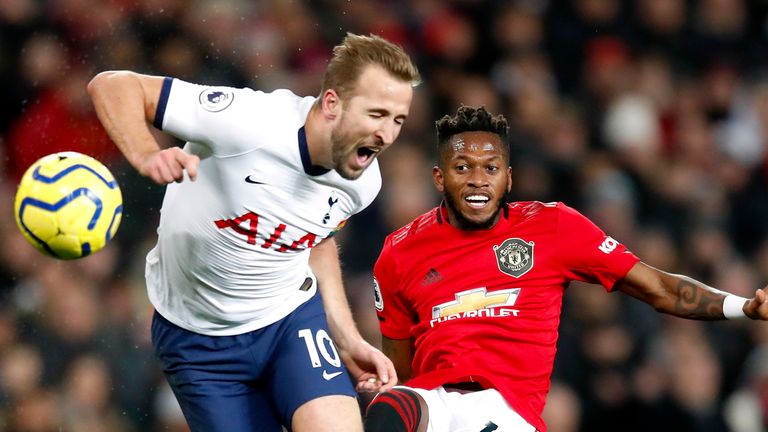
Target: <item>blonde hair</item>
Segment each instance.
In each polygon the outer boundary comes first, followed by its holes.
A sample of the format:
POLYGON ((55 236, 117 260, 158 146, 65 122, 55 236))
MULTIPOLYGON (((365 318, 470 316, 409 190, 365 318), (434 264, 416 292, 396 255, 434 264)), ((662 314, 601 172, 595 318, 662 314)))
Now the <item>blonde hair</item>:
POLYGON ((399 46, 375 35, 364 36, 348 33, 343 41, 333 49, 333 55, 326 69, 322 82, 321 95, 328 89, 334 89, 342 99, 346 98, 354 89, 359 77, 367 65, 375 65, 382 68, 394 77, 415 86, 421 82, 420 74, 407 53, 399 46))

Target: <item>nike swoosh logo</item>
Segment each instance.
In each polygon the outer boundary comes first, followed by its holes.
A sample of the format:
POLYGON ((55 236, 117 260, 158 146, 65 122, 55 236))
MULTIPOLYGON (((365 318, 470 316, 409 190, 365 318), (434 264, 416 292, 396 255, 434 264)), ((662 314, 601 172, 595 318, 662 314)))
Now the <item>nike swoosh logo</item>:
POLYGON ((342 372, 341 371, 329 374, 328 372, 324 370, 322 375, 325 380, 328 381, 342 374, 342 372))
POLYGON ((265 184, 265 183, 258 181, 252 179, 250 175, 248 175, 245 179, 245 180, 247 183, 256 184, 265 184))

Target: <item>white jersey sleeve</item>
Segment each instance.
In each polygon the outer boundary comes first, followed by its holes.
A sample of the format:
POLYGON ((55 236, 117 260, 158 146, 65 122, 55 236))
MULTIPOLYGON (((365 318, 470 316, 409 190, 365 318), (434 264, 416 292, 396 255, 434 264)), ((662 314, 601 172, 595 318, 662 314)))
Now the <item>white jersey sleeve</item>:
POLYGON ((260 141, 242 133, 242 122, 257 122, 265 117, 263 111, 271 109, 267 104, 258 103, 266 93, 246 88, 239 88, 193 84, 175 78, 165 78, 154 122, 156 127, 182 140, 204 145, 214 156, 230 156, 257 149, 260 141))

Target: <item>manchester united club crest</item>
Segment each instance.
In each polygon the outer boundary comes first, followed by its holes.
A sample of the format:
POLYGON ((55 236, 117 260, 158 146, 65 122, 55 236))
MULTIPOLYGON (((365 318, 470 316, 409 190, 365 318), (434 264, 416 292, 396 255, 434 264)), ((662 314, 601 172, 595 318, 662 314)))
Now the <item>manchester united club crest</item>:
POLYGON ((499 245, 494 245, 493 248, 497 259, 497 263, 500 271, 513 277, 518 278, 526 273, 533 267, 534 259, 534 241, 528 242, 518 238, 511 238, 506 240, 499 245))

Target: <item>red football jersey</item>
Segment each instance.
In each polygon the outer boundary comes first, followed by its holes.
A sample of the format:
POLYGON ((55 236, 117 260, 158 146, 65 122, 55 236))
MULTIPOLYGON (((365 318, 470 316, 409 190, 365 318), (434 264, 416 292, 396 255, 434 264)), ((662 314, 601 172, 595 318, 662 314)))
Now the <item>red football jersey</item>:
POLYGON ((388 236, 374 269, 377 313, 382 334, 391 339, 415 338, 415 352, 412 365, 413 377, 406 385, 428 390, 450 382, 473 381, 498 389, 518 413, 539 430, 546 430, 541 415, 550 385, 564 290, 572 280, 602 284, 608 291, 640 260, 577 211, 561 203, 518 202, 506 205, 498 223, 490 230, 462 231, 449 224, 445 207, 435 208, 388 236))

